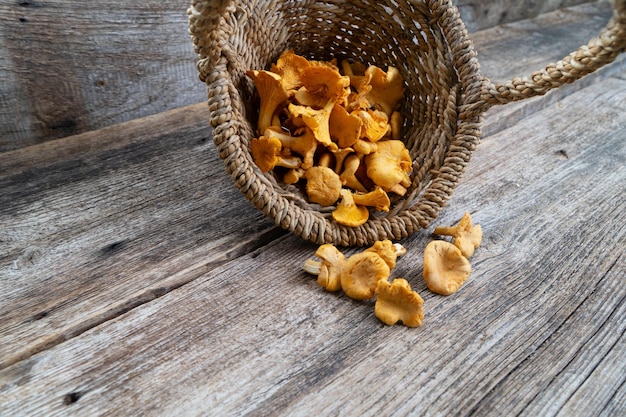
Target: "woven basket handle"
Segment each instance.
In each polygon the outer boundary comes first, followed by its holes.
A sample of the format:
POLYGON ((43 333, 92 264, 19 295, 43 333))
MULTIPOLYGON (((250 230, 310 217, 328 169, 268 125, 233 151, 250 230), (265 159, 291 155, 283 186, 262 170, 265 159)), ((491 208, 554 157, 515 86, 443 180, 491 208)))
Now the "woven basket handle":
POLYGON ((622 52, 626 49, 626 0, 614 0, 614 13, 613 18, 596 38, 592 38, 589 42, 556 63, 548 64, 545 69, 533 72, 529 78, 515 78, 507 82, 495 84, 485 78, 482 88, 481 97, 487 108, 494 106, 545 94, 550 90, 575 81, 611 62, 622 52))
POLYGON ((231 0, 193 0, 191 5, 187 11, 189 23, 189 32, 192 38, 195 52, 199 55, 199 60, 196 64, 201 81, 205 81, 208 75, 214 67, 218 65, 222 51, 221 39, 227 38, 231 34, 226 34, 215 29, 219 26, 220 19, 225 16, 231 3, 231 0))

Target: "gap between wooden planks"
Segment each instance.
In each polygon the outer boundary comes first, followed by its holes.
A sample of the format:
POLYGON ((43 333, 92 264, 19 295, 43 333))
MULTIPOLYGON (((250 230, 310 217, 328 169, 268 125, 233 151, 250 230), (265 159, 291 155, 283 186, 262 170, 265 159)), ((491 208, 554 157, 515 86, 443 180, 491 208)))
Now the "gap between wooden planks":
POLYGON ((405 276, 425 299, 426 316, 423 328, 384 327, 373 315, 373 306, 322 291, 311 277, 298 270, 303 260, 312 253, 312 247, 291 234, 274 240, 271 245, 221 265, 179 289, 0 372, 6 410, 52 414, 136 414, 159 415, 213 413, 226 416, 253 413, 265 415, 355 414, 363 415, 419 413, 448 415, 462 410, 529 415, 541 410, 547 415, 566 415, 570 409, 597 412, 607 410, 624 411, 624 296, 625 264, 620 246, 626 239, 624 222, 626 161, 626 81, 612 78, 585 89, 481 142, 465 178, 438 222, 452 223, 467 209, 485 229, 485 242, 472 260, 474 272, 459 294, 446 298, 429 294, 419 277, 422 248, 432 238, 423 232, 404 242, 412 255, 402 258, 393 276, 405 276), (68 394, 77 401, 67 405, 68 394))

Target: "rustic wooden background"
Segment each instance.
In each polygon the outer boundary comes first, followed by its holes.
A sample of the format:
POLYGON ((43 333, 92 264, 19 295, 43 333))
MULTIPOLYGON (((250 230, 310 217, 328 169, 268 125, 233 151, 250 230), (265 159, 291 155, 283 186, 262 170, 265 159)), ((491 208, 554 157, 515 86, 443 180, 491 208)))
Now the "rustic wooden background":
MULTIPOLYGON (((159 0, 133 1, 86 2, 77 0, 40 0, 28 1, 6 0, 0 3, 0 143, 0 151, 15 149, 116 124, 122 122, 203 101, 206 93, 197 81, 194 54, 187 34, 186 11, 189 2, 185 0, 163 1, 159 0)), ((562 6, 580 4, 583 0, 547 0, 528 2, 501 0, 461 0, 458 5, 468 27, 472 31, 535 16, 562 6)))
MULTIPOLYGON (((542 97, 491 109, 485 117, 484 136, 459 187, 435 224, 452 224, 467 210, 483 228, 485 240, 472 259, 473 273, 459 293, 447 298, 429 293, 420 277, 423 248, 433 237, 429 228, 402 242, 409 251, 394 270, 394 277, 404 276, 425 300, 425 325, 416 329, 383 325, 374 317, 372 304, 325 292, 300 267, 316 247, 279 229, 235 190, 212 144, 203 85, 197 81, 185 20, 185 1, 94 4, 53 0, 1 2, 0 114, 0 416, 171 415, 267 416, 352 415, 593 416, 620 417, 626 415, 626 70, 626 53, 601 71, 542 97)), ((483 72, 497 81, 527 74, 568 53, 598 32, 612 14, 607 3, 585 3, 551 12, 565 2, 535 1, 525 8, 513 1, 459 2, 476 43, 483 72)))

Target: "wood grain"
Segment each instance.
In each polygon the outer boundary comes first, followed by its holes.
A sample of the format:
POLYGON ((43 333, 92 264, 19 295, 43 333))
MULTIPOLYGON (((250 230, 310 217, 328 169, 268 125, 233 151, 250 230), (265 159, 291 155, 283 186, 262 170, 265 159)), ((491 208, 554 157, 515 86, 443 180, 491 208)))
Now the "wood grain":
POLYGON ((0 176, 0 231, 0 268, 2 272, 0 310, 0 364, 4 366, 71 337, 127 310, 170 291, 232 257, 249 251, 275 236, 274 226, 235 190, 211 144, 206 118, 206 105, 202 104, 147 118, 140 123, 130 122, 100 131, 63 139, 51 152, 51 143, 0 154, 0 165, 8 167, 0 176))
POLYGON ((0 98, 0 151, 14 149, 103 127, 203 101, 207 95, 197 76, 195 57, 187 29, 186 0, 165 2, 153 0, 140 2, 116 1, 102 3, 71 0, 4 1, 0 6, 0 53, 0 98))
POLYGON ((483 227, 486 239, 472 259, 473 274, 458 294, 447 298, 428 293, 421 278, 421 251, 432 238, 426 231, 404 241, 410 254, 401 259, 392 276, 405 276, 425 300, 425 325, 417 329, 384 326, 374 317, 372 302, 355 302, 341 295, 325 293, 299 266, 315 249, 291 234, 283 236, 256 250, 211 269, 185 285, 82 334, 0 371, 4 411, 36 415, 133 415, 227 415, 469 415, 570 415, 571 410, 615 416, 625 411, 624 329, 626 265, 624 259, 626 193, 626 143, 626 81, 612 78, 578 92, 482 141, 466 175, 438 223, 451 224, 467 209, 483 227))
POLYGON ((542 69, 549 63, 556 62, 589 41, 592 37, 596 37, 607 24, 612 16, 612 6, 607 2, 601 3, 588 3, 543 14, 539 17, 497 26, 470 34, 477 50, 482 72, 492 80, 503 82, 515 77, 530 76, 529 67, 532 71, 542 69))
POLYGON ((553 11, 557 9, 581 4, 585 3, 585 0, 541 0, 530 2, 520 2, 501 0, 480 1, 470 0, 458 0, 453 3, 458 7, 467 28, 470 32, 474 32, 490 28, 495 26, 522 20, 532 19, 553 11))

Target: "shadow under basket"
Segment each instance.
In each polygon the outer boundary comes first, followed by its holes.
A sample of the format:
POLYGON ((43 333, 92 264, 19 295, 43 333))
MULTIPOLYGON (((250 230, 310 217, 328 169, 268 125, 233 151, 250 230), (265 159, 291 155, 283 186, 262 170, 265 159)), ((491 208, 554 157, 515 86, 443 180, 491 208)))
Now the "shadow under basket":
POLYGON ((214 142, 235 185, 254 205, 281 227, 317 244, 328 243, 343 246, 364 246, 383 239, 399 240, 429 226, 448 201, 468 164, 481 136, 482 116, 490 107, 543 94, 552 89, 576 80, 612 61, 626 48, 626 0, 617 0, 614 4, 614 16, 599 36, 558 62, 532 74, 527 78, 517 78, 501 84, 494 84, 480 73, 477 55, 456 7, 449 1, 398 0, 384 3, 372 0, 328 0, 324 1, 290 0, 196 0, 188 10, 190 33, 199 59, 197 66, 200 78, 208 87, 208 102, 214 142), (298 187, 285 185, 271 172, 263 174, 252 160, 250 143, 255 134, 257 111, 252 105, 255 94, 254 85, 244 71, 251 69, 266 69, 288 48, 311 60, 353 60, 385 69, 389 66, 397 67, 404 79, 406 90, 399 109, 403 117, 402 139, 412 158, 411 184, 406 195, 393 200, 389 212, 372 212, 368 221, 360 227, 343 226, 333 221, 330 209, 308 202, 306 195, 298 187))

